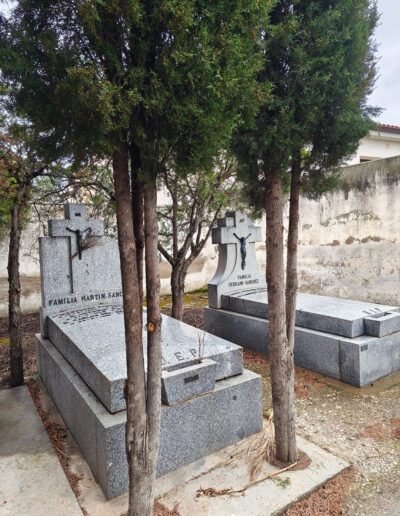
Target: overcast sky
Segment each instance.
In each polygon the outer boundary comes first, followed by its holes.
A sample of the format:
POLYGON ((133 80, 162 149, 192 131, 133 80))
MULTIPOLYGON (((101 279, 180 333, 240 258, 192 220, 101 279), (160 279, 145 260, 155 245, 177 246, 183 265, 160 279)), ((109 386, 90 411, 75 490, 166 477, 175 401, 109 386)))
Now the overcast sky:
POLYGON ((400 126, 400 0, 378 0, 378 9, 381 15, 378 27, 376 31, 376 40, 378 44, 378 54, 379 58, 378 69, 378 78, 376 82, 375 89, 370 97, 369 102, 371 105, 378 106, 384 109, 378 118, 379 122, 400 126))

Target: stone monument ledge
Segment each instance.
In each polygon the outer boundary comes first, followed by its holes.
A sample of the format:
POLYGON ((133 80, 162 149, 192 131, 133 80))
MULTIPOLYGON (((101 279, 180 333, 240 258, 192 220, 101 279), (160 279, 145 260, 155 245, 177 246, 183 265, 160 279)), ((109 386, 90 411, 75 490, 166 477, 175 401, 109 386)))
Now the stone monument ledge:
MULTIPOLYGON (((297 297, 294 354, 295 364, 305 368, 356 386, 361 387, 400 369, 400 307, 316 295, 299 293, 297 297)), ((255 258, 254 242, 260 240, 260 228, 255 228, 246 215, 239 212, 230 212, 218 222, 218 228, 213 230, 213 242, 219 246, 219 260, 216 274, 209 284, 209 308, 205 309, 204 323, 206 331, 252 350, 268 354, 268 309, 267 286, 255 258), (248 241, 240 240, 248 235, 248 241)))

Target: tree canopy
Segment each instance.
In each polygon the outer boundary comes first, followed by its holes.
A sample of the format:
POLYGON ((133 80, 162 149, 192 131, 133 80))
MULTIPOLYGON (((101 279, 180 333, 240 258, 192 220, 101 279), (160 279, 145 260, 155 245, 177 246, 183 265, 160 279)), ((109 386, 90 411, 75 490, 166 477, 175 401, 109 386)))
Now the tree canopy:
POLYGON ((289 178, 284 176, 291 170, 293 159, 301 159, 301 169, 308 172, 303 177, 307 192, 313 195, 320 193, 334 185, 335 168, 356 150, 360 140, 374 124, 372 118, 379 110, 368 106, 367 98, 374 84, 376 59, 373 32, 377 22, 376 2, 369 0, 337 0, 331 1, 315 0, 307 2, 282 0, 277 2, 271 13, 271 30, 264 35, 265 59, 258 76, 259 83, 270 83, 271 92, 254 119, 248 119, 236 132, 235 149, 239 157, 241 176, 245 178, 250 192, 249 200, 262 209, 264 203, 265 173, 277 169, 284 180, 284 189, 289 190, 289 178))
POLYGON ((210 165, 214 156, 224 147, 239 118, 239 112, 254 105, 257 87, 254 82, 254 73, 259 64, 259 39, 271 1, 239 0, 232 1, 220 0, 198 2, 193 0, 143 1, 49 1, 20 0, 8 21, 3 20, 0 41, 3 51, 0 63, 3 79, 13 86, 12 100, 23 115, 28 117, 39 129, 43 151, 50 159, 60 155, 72 157, 79 161, 94 155, 109 156, 125 131, 135 150, 135 166, 144 175, 157 173, 168 163, 178 171, 194 170, 210 165))

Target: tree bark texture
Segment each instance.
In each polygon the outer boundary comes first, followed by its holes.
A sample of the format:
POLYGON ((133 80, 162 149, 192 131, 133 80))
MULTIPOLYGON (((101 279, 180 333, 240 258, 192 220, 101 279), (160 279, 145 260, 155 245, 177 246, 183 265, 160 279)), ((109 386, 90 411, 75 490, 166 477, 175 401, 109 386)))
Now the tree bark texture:
POLYGON ((22 183, 18 188, 13 199, 11 211, 10 238, 9 243, 8 266, 9 300, 9 308, 8 327, 10 342, 10 378, 9 382, 12 387, 18 386, 24 383, 22 341, 20 295, 21 291, 19 268, 19 257, 22 226, 24 212, 26 207, 28 192, 28 186, 22 183))
POLYGON ((181 321, 183 320, 184 300, 185 282, 186 276, 186 272, 183 267, 179 267, 176 265, 172 267, 171 280, 172 304, 172 317, 176 319, 181 321))
POLYGON ((161 366, 162 362, 161 339, 160 285, 158 257, 158 232, 157 209, 157 188, 155 179, 151 182, 146 182, 144 186, 144 204, 146 268, 147 325, 147 438, 148 486, 152 503, 154 499, 154 487, 158 455, 161 413, 161 366))
POLYGON ((277 459, 286 463, 297 461, 297 454, 295 430, 294 391, 294 370, 293 351, 289 348, 286 329, 283 238, 283 208, 282 185, 281 179, 277 170, 266 174, 266 195, 265 199, 267 220, 266 238, 267 258, 267 268, 266 275, 268 290, 269 349, 271 368, 271 377, 276 449, 277 459))
POLYGON ((294 339, 296 308, 296 298, 298 285, 297 264, 298 231, 299 219, 299 200, 301 177, 301 166, 300 159, 296 159, 293 164, 291 178, 289 217, 289 221, 287 247, 286 293, 286 317, 287 335, 289 348, 293 351, 294 347, 294 339))
POLYGON ((148 435, 146 405, 146 393, 142 336, 142 307, 140 300, 135 239, 134 233, 127 146, 125 142, 121 142, 120 147, 115 152, 113 158, 113 167, 120 260, 123 295, 123 303, 125 330, 127 370, 127 382, 125 391, 127 411, 126 436, 126 447, 130 479, 128 516, 151 516, 153 511, 152 486, 152 477, 148 457, 148 435))
POLYGON ((138 176, 135 159, 131 156, 131 174, 132 196, 132 204, 133 220, 136 248, 139 294, 141 302, 141 306, 143 306, 143 291, 144 269, 144 216, 143 209, 144 211, 143 185, 138 176))

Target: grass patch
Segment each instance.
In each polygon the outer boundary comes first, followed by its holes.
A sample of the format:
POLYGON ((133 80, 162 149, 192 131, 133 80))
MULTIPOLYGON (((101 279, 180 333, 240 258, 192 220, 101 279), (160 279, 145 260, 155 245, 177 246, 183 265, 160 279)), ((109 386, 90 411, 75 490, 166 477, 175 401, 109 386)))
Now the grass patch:
POLYGON ((10 346, 10 342, 9 338, 5 337, 4 338, 0 338, 0 348, 4 347, 8 347, 10 346))

